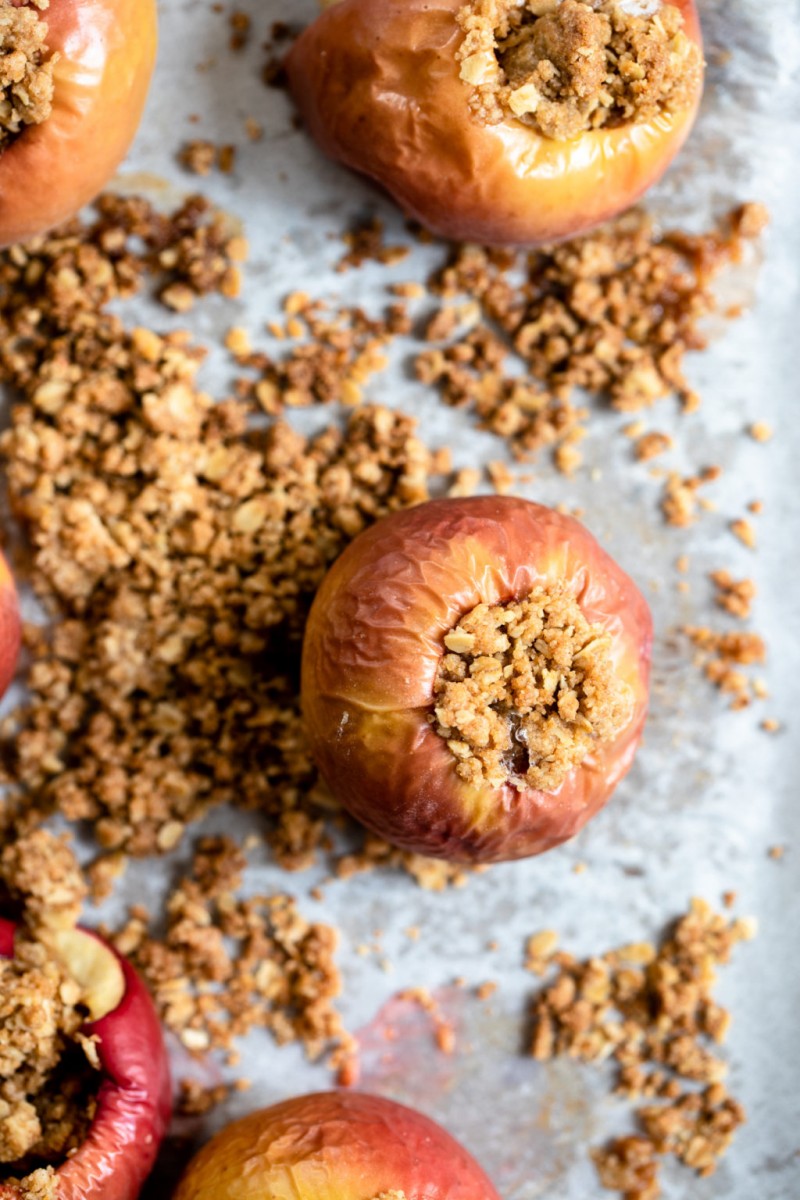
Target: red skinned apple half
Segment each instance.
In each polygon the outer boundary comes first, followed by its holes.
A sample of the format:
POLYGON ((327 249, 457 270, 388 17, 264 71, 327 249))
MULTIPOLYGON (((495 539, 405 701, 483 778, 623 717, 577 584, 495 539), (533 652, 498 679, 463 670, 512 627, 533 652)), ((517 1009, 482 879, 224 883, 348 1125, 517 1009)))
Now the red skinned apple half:
MULTIPOLYGON (((81 1031, 88 1037, 95 1036, 102 1080, 97 1097, 97 1111, 86 1140, 76 1153, 56 1169, 57 1200, 135 1200, 152 1167, 171 1117, 171 1089, 168 1062, 159 1019, 147 989, 133 968, 97 935, 79 928, 52 934, 57 952, 74 978, 83 988, 90 1019, 81 1031)), ((10 958, 14 956, 15 923, 0 918, 0 956, 10 958)), ((0 1200, 19 1200, 20 1192, 15 1186, 0 1182, 0 1200)))
POLYGON ((330 569, 315 599, 306 629, 302 668, 303 707, 314 757, 335 798, 355 817, 380 836, 405 849, 454 861, 487 862, 520 858, 544 852, 573 836, 606 802, 631 765, 646 718, 652 627, 648 606, 635 585, 576 520, 537 504, 509 497, 434 500, 386 518, 357 537, 330 569), (583 617, 607 639, 613 676, 629 698, 626 720, 610 740, 598 741, 551 792, 526 787, 514 776, 498 786, 465 781, 457 771, 457 759, 433 724, 434 690, 445 650, 444 638, 476 605, 502 605, 552 584, 574 596, 583 617))
POLYGON ((400 1196, 413 1200, 499 1200, 497 1193, 480 1166, 444 1129, 418 1112, 384 1098, 360 1093, 327 1092, 297 1098, 254 1113, 228 1126, 196 1155, 178 1187, 174 1200, 373 1200, 400 1196))
MULTIPOLYGON (((0 246, 29 239, 68 219, 102 190, 128 151, 140 121, 155 60, 157 44, 156 0, 52 0, 42 16, 48 27, 47 50, 59 56, 54 69, 53 110, 41 124, 26 126, 0 156, 0 246)), ((12 0, 18 8, 27 0, 12 0)))
POLYGON ((15 673, 21 642, 21 624, 18 598, 13 579, 5 559, 0 553, 0 697, 5 693, 15 673))
MULTIPOLYGON (((688 136, 696 115, 702 88, 700 68, 688 101, 674 112, 665 109, 650 118, 591 129, 563 140, 550 139, 509 113, 497 123, 483 123, 469 110, 469 87, 461 77, 457 54, 465 37, 457 18, 466 0, 328 0, 324 12, 299 38, 286 58, 290 90, 311 135, 327 155, 372 178, 392 195, 404 211, 439 236, 491 244, 532 245, 575 236, 627 209, 662 175, 688 136)), ((673 0, 684 19, 685 33, 695 46, 702 45, 695 0, 673 0)))

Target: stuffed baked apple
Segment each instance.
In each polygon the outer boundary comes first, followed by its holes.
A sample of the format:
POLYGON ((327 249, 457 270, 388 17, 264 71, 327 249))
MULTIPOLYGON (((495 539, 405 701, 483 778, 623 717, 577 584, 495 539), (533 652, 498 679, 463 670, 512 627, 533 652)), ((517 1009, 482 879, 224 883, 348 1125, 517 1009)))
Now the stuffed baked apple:
POLYGON ((703 64, 700 33, 694 0, 364 0, 329 0, 322 15, 299 37, 286 60, 290 90, 311 134, 327 154, 374 179, 391 193, 405 211, 441 236, 496 244, 535 244, 576 235, 628 208, 661 176, 683 143, 694 121, 702 89, 703 64))
POLYGON ((157 21, 155 0, 0 0, 0 245, 7 245, 33 237, 69 218, 102 189, 126 154, 140 121, 156 54, 157 21))
POLYGON ((194 1157, 173 1200, 312 1200, 456 1200, 499 1200, 497 1193, 477 1162, 442 1128, 418 1112, 383 1098, 364 1094, 327 1092, 296 1098, 252 1114, 227 1127, 194 1157))
POLYGON ((303 648, 302 700, 314 758, 337 800, 367 827, 402 848, 455 861, 488 862, 539 854, 573 836, 606 802, 632 762, 646 715, 652 630, 648 607, 635 585, 576 520, 539 505, 507 496, 432 501, 382 520, 356 538, 329 571, 312 605, 303 648))

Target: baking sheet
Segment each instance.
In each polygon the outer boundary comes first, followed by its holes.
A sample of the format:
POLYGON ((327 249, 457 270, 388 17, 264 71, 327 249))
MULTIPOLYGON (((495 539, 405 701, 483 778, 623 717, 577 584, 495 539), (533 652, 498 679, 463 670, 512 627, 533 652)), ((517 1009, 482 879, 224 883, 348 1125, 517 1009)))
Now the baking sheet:
MULTIPOLYGON (((773 212, 764 264, 739 272, 729 285, 755 307, 688 363, 688 374, 705 401, 699 413, 679 417, 674 401, 662 402, 647 425, 675 435, 676 448, 665 463, 687 474, 713 462, 724 469, 710 493, 719 507, 688 531, 666 527, 658 510, 659 489, 618 431, 630 419, 606 410, 592 417, 582 471, 566 480, 542 457, 521 493, 544 502, 582 506, 588 526, 642 585, 653 607, 657 633, 652 715, 637 763, 609 806, 574 842, 537 860, 497 867, 442 895, 426 894, 404 875, 382 872, 325 885, 321 903, 308 894, 326 875, 324 867, 290 876, 254 853, 246 882, 252 892, 289 891, 305 913, 341 929, 342 1012, 350 1030, 373 1029, 394 993, 408 986, 430 987, 456 1025, 457 1053, 448 1057, 436 1049, 428 1022, 410 1012, 395 1015, 403 1025, 403 1055, 386 1061, 374 1037, 365 1036, 363 1084, 423 1109, 447 1125, 481 1159, 506 1200, 582 1200, 602 1194, 586 1148, 630 1127, 630 1109, 609 1094, 610 1071, 563 1061, 543 1065, 523 1056, 526 1008, 537 984, 521 967, 524 939, 544 926, 558 929, 564 946, 581 956, 654 935, 697 894, 719 906, 722 891, 738 892, 737 912, 757 916, 761 932, 721 975, 717 994, 735 1017, 727 1045, 732 1089, 750 1116, 716 1175, 704 1181, 669 1161, 662 1172, 667 1200, 789 1200, 800 1195, 800 1130, 797 930, 800 925, 796 862, 800 815, 795 799, 800 768, 794 711, 800 674, 797 464, 800 440, 795 420, 799 231, 796 163, 800 162, 800 4, 777 0, 700 0, 710 66, 706 98, 697 132, 650 202, 664 221, 700 229, 740 200, 761 199, 773 212), (758 581, 753 626, 768 639, 770 700, 737 714, 701 678, 675 628, 684 624, 727 624, 711 607, 707 572, 720 566, 758 581), (736 541, 726 526, 753 498, 764 501, 755 554, 736 541), (754 418, 775 424, 780 435, 764 447, 741 434, 754 418), (450 985, 460 975, 473 985, 492 979, 499 989, 488 1003, 450 985), (675 559, 690 554, 689 594, 676 592, 675 559), (771 737, 758 728, 765 716, 778 716, 785 728, 771 737), (767 856, 775 843, 789 847, 781 862, 767 856), (403 932, 413 924, 423 931, 415 944, 403 932), (362 958, 357 947, 378 942, 378 950, 362 958)), ((264 40, 272 20, 310 20, 316 0, 298 0, 289 13, 277 0, 236 0, 255 25, 250 47, 235 59, 228 51, 227 14, 195 0, 162 2, 162 49, 146 120, 117 184, 168 205, 198 187, 243 224, 252 250, 241 300, 204 300, 189 319, 149 314, 161 329, 189 324, 200 341, 214 345, 231 325, 247 326, 257 347, 265 344, 264 322, 279 315, 281 298, 292 289, 380 308, 388 281, 420 277, 443 253, 438 246, 417 247, 406 262, 335 275, 341 230, 356 217, 375 213, 386 223, 387 241, 403 240, 402 217, 374 189, 331 164, 294 128, 288 99, 260 82, 264 40), (238 145, 235 173, 197 181, 175 165, 175 148, 190 137, 238 145), (265 140, 251 144, 243 131, 248 116, 264 124, 265 140)), ((371 382, 366 396, 420 416, 425 441, 452 446, 457 467, 507 457, 503 442, 475 429, 468 414, 445 409, 409 377, 398 350, 391 369, 371 382)), ((329 1072, 257 1031, 241 1044, 251 1087, 188 1131, 196 1140, 246 1110, 331 1083, 329 1072)), ((134 899, 157 912, 169 881, 188 858, 188 846, 162 863, 132 862, 115 898, 91 916, 114 922, 134 899)), ((217 811, 197 831, 258 830, 258 817, 217 811)), ((230 380, 229 363, 216 351, 203 370, 208 389, 222 397, 230 380)), ((305 430, 326 424, 334 414, 321 409, 295 417, 305 430)), ((150 1199, 170 1194, 167 1166, 146 1191, 150 1199)))

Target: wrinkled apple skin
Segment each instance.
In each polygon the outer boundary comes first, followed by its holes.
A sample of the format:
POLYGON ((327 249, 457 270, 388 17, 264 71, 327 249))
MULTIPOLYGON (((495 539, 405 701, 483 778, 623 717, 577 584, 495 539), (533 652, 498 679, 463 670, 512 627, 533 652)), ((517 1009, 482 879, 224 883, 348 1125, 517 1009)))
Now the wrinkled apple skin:
POLYGON ((539 505, 510 497, 435 500, 385 518, 356 538, 331 568, 314 601, 306 630, 302 667, 303 708, 314 757, 333 794, 351 814, 384 839, 414 852, 461 862, 489 862, 520 858, 544 852, 573 836, 603 806, 632 763, 646 717, 652 625, 648 606, 635 585, 576 520, 539 505), (456 774, 454 756, 431 724, 434 683, 443 650, 443 636, 478 603, 505 603, 547 582, 565 581, 573 591, 588 622, 600 624, 611 636, 616 674, 630 686, 634 702, 630 721, 612 742, 599 743, 554 792, 468 784, 456 774))
POLYGON ((21 644, 21 623, 18 596, 11 573, 5 560, 0 553, 0 697, 4 694, 12 680, 15 672, 21 644))
POLYGON ((370 1200, 387 1191, 402 1191, 411 1200, 499 1200, 498 1194, 481 1168, 445 1130, 420 1113, 386 1099, 365 1094, 327 1092, 297 1098, 254 1113, 228 1126, 196 1155, 178 1187, 174 1200, 370 1200))
MULTIPOLYGON (((314 21, 294 44, 286 60, 289 88, 309 132, 326 154, 381 184, 405 211, 434 233, 453 239, 505 245, 534 245, 577 235, 627 209, 662 175, 690 133, 699 105, 701 88, 687 110, 626 126, 586 132, 570 140, 554 141, 512 118, 488 127, 469 115, 467 86, 460 78, 455 56, 463 35, 455 19, 465 0, 339 0, 314 21)), ((673 0, 684 15, 686 32, 698 45, 702 44, 695 0, 673 0)))
POLYGON ((156 56, 157 40, 156 0, 52 0, 43 18, 48 24, 47 48, 61 56, 54 69, 54 100, 52 114, 40 125, 28 126, 0 157, 0 247, 29 239, 69 219, 103 189, 126 154, 139 125, 156 56))
MULTIPOLYGON (((159 1020, 147 988, 132 967, 109 946, 124 974, 125 990, 121 1003, 104 1017, 83 1027, 83 1033, 99 1037, 97 1048, 104 1080, 98 1094, 98 1108, 85 1143, 56 1171, 58 1200, 135 1200, 152 1167, 171 1118, 172 1104, 168 1061, 159 1020)), ((13 957, 16 925, 0 918, 0 957, 13 957)), ((18 1200, 19 1192, 0 1184, 0 1200, 18 1200)))

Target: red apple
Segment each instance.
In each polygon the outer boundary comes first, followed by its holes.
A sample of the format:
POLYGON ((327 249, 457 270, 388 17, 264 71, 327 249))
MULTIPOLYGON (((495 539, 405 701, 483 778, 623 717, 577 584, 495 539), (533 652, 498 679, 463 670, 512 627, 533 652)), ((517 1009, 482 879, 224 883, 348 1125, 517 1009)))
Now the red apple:
POLYGON ((349 812, 380 836, 402 848, 455 861, 489 862, 538 854, 569 839, 603 806, 632 763, 646 715, 652 627, 648 606, 636 586, 577 521, 540 505, 509 497, 434 500, 386 518, 357 537, 331 568, 314 600, 305 635, 302 668, 302 700, 314 758, 334 795, 349 812), (445 651, 444 638, 474 606, 520 600, 542 584, 566 585, 586 620, 609 636, 614 677, 630 690, 629 718, 612 740, 598 742, 551 793, 523 787, 510 779, 500 786, 467 782, 457 774, 455 757, 432 723, 435 681, 445 651))
POLYGON ((328 1092, 297 1098, 254 1113, 228 1126, 192 1159, 173 1200, 293 1200, 374 1200, 400 1194, 411 1200, 499 1200, 497 1193, 480 1166, 444 1129, 418 1112, 384 1098, 360 1093, 328 1092))
MULTIPOLYGON (((26 240, 72 217, 81 207, 100 192, 122 161, 138 128, 155 60, 157 40, 156 0, 53 0, 41 16, 48 26, 47 47, 60 56, 54 68, 53 112, 40 124, 27 126, 0 156, 0 246, 26 240)), ((13 0, 16 7, 27 0, 13 0)))
POLYGON ((4 557, 0 553, 0 697, 4 694, 12 680, 15 672, 21 643, 21 625, 18 596, 12 575, 4 557))
MULTIPOLYGON (((87 1036, 95 1035, 102 1076, 96 1114, 84 1144, 56 1170, 58 1200, 135 1200, 152 1167, 171 1116, 171 1089, 167 1056, 158 1015, 146 987, 133 968, 104 941, 89 931, 78 929, 53 934, 55 948, 74 979, 83 986, 90 1019, 81 1031, 87 1036)), ((13 958, 16 925, 0 918, 0 957, 13 958)), ((19 1199, 18 1189, 0 1183, 0 1196, 5 1200, 19 1199)))
MULTIPOLYGON (((462 80, 456 54, 465 36, 456 19, 466 0, 329 0, 324 13, 298 38, 286 60, 290 89, 310 134, 329 156, 372 178, 389 192, 405 212, 442 237, 496 244, 538 244, 577 235, 630 207, 662 175, 688 136, 696 115, 702 87, 700 72, 690 104, 673 113, 664 111, 653 119, 591 130, 566 140, 552 140, 510 115, 497 124, 483 124, 469 112, 469 86, 462 80)), ((673 0, 683 17, 686 34, 699 48, 701 40, 695 0, 673 0)))

